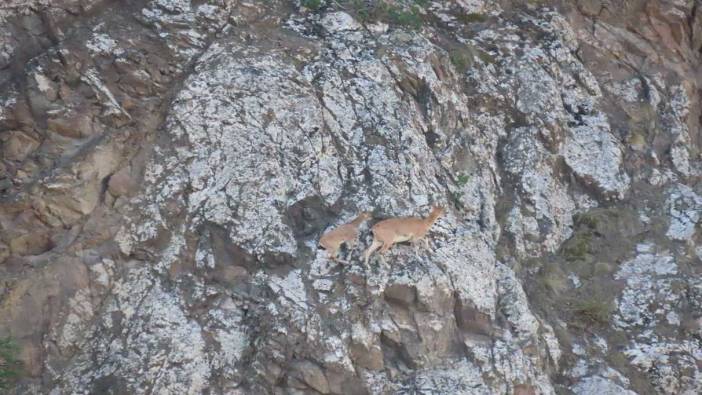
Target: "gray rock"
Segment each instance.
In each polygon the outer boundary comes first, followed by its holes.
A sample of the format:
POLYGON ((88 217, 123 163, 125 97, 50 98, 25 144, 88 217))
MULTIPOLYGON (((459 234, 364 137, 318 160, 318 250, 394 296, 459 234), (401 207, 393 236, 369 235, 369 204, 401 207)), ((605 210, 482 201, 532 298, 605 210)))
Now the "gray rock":
POLYGON ((7 160, 20 161, 24 160, 28 155, 38 147, 39 143, 36 139, 20 131, 10 131, 8 132, 4 132, 0 137, 0 141, 2 141, 2 149, 3 155, 7 160))
POLYGON ((323 372, 318 366, 310 362, 303 362, 296 365, 296 368, 300 373, 304 382, 317 392, 324 394, 328 394, 330 391, 328 381, 323 372))
POLYGON ((636 393, 626 389, 609 380, 602 377, 595 376, 589 377, 583 380, 570 389, 576 394, 594 394, 613 395, 618 394, 635 395, 636 393))
POLYGON ((702 211, 702 198, 686 185, 678 184, 671 188, 666 202, 670 223, 666 235, 670 238, 676 240, 690 240, 694 233, 702 211))
POLYGON ((699 344, 702 290, 699 279, 699 103, 698 10, 689 2, 639 2, 579 1, 562 14, 544 4, 476 1, 422 2, 398 1, 380 8, 359 8, 374 4, 322 1, 319 8, 286 2, 149 0, 127 8, 98 0, 12 0, 0 10, 0 137, 3 155, 0 176, 5 184, 0 210, 0 334, 18 336, 26 372, 13 393, 325 393, 344 394, 411 393, 433 394, 700 393, 701 354, 699 344), (429 248, 401 243, 362 266, 362 253, 372 240, 368 227, 362 228, 357 250, 343 252, 349 264, 337 265, 317 246, 320 234, 368 209, 376 219, 425 215, 435 203, 448 209, 426 234, 429 248))

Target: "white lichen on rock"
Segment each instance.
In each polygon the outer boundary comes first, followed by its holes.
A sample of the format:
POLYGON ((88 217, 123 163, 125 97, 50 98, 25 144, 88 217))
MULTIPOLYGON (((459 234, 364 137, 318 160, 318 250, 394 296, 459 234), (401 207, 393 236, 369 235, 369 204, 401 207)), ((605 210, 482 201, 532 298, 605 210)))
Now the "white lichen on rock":
POLYGON ((695 233, 695 228, 702 214, 702 198, 689 187, 683 184, 677 184, 669 189, 666 205, 670 223, 666 235, 673 240, 690 240, 691 236, 695 233))
POLYGON ((648 373, 657 389, 665 393, 696 393, 701 388, 699 362, 702 358, 702 348, 694 342, 661 336, 656 333, 656 328, 666 324, 676 326, 681 322, 675 318, 679 313, 680 289, 700 287, 697 279, 688 279, 680 271, 674 257, 666 252, 655 253, 653 244, 639 244, 636 257, 622 265, 615 278, 625 280, 627 285, 617 301, 617 311, 614 318, 614 324, 620 328, 638 333, 624 352, 632 364, 641 370, 648 373), (684 371, 692 372, 692 375, 680 374, 684 371))
MULTIPOLYGON (((605 48, 621 60, 628 52, 617 37, 645 50, 645 43, 633 33, 588 17, 593 32, 575 31, 568 23, 579 20, 528 4, 515 13, 512 5, 476 0, 418 3, 396 2, 372 16, 334 1, 291 5, 284 2, 149 0, 133 9, 107 8, 139 22, 151 46, 135 46, 132 24, 121 30, 108 23, 74 30, 76 50, 59 42, 55 67, 29 67, 30 98, 12 88, 0 95, 0 125, 5 133, 0 148, 7 150, 9 136, 43 132, 42 107, 49 107, 48 118, 63 114, 60 103, 80 84, 97 129, 104 118, 116 123, 99 136, 79 136, 91 142, 56 160, 61 163, 24 191, 31 199, 2 214, 2 227, 10 240, 0 242, 0 257, 10 272, 21 266, 38 271, 57 265, 56 255, 85 259, 77 289, 51 298, 41 344, 44 355, 37 392, 123 393, 412 393, 459 394, 592 392, 631 394, 649 385, 661 393, 700 393, 700 313, 702 283, 696 276, 702 248, 695 248, 702 205, 697 176, 694 84, 641 67, 634 75, 620 62, 616 73, 598 73, 591 52, 605 48), (399 244, 364 268, 359 255, 372 239, 367 227, 362 228, 356 251, 342 250, 349 263, 334 263, 318 245, 320 235, 369 209, 378 220, 398 216, 425 216, 435 203, 447 209, 426 235, 429 247, 399 244), (557 302, 588 293, 599 284, 616 307, 609 320, 582 332, 570 306, 538 306, 545 288, 557 302), (39 227, 71 228, 69 237, 46 237, 47 252, 23 256, 13 228, 40 213, 39 227), (127 156, 134 190, 112 193, 127 156), (623 244, 609 225, 631 225, 626 212, 632 206, 638 221, 623 244), (590 243, 584 256, 565 256, 573 234, 590 243), (144 146, 140 153, 104 147, 103 141, 117 145, 137 141, 144 146), (154 118, 144 123, 142 104, 156 102, 154 118), (422 29, 403 28, 406 17, 424 19, 422 29), (117 217, 106 230, 94 224, 111 215, 117 217), (558 264, 556 281, 540 277, 558 264), (614 257, 597 250, 598 246, 621 250, 614 257), (621 349, 626 363, 608 358, 621 349), (95 59, 78 64, 71 53, 95 59), (97 247, 93 234, 105 232, 97 247)), ((0 27, 0 78, 17 69, 6 66, 17 47, 0 27)), ((3 177, 45 142, 34 136, 36 146, 1 166, 0 186, 14 185, 3 177)), ((2 279, 0 309, 20 289, 2 279)), ((48 6, 49 2, 29 0, 24 5, 48 6)))
POLYGON ((626 389, 609 379, 598 376, 591 376, 582 380, 572 387, 570 389, 577 395, 599 394, 604 395, 636 395, 636 393, 626 389))
MULTIPOLYGON (((69 369, 57 378, 60 389, 90 388, 107 376, 120 376, 130 392, 141 393, 150 387, 155 393, 200 393, 207 385, 213 371, 208 359, 205 340, 202 335, 202 325, 187 317, 181 300, 171 292, 164 289, 159 280, 152 277, 146 268, 133 268, 125 279, 114 284, 113 293, 102 314, 91 328, 96 334, 103 329, 111 333, 92 343, 81 351, 69 369), (93 355, 100 355, 100 365, 89 374, 84 374, 86 369, 93 367, 93 355)), ((225 365, 238 362, 237 356, 243 349, 242 332, 237 332, 233 322, 227 321, 228 329, 217 336, 223 346, 239 345, 215 358, 215 365, 225 365)))
MULTIPOLYGON (((671 288, 677 274, 677 267, 673 257, 665 253, 659 254, 644 252, 636 256, 636 258, 623 264, 614 278, 626 281, 627 287, 623 292, 618 301, 618 313, 615 318, 615 324, 623 329, 630 325, 638 326, 655 324, 656 320, 665 315, 675 304, 677 298, 671 288), (653 303, 658 306, 658 310, 650 311, 653 303)), ((649 246, 640 246, 639 250, 648 250, 649 246)))

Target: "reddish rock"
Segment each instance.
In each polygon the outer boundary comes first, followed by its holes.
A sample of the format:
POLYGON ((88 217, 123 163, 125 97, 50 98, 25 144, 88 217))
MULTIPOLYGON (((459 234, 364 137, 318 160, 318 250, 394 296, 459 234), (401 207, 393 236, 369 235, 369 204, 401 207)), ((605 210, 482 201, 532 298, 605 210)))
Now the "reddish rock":
POLYGON ((327 394, 330 393, 330 389, 328 381, 322 369, 317 365, 308 361, 297 363, 296 368, 301 376, 302 381, 315 390, 323 394, 327 394))
POLYGON ((82 113, 83 114, 70 113, 59 116, 52 117, 48 119, 47 124, 49 131, 56 133, 65 137, 74 138, 83 138, 92 135, 94 132, 92 118, 90 114, 82 113))
POLYGON ((390 301, 402 304, 407 306, 413 304, 416 299, 416 287, 406 284, 392 284, 385 288, 384 294, 386 299, 390 301))
POLYGON ((536 395, 537 393, 536 389, 534 386, 527 384, 518 384, 514 386, 514 395, 536 395))
POLYGON ((14 238, 9 242, 10 252, 14 255, 24 256, 27 255, 38 255, 52 249, 52 243, 48 233, 46 232, 30 232, 14 238))
POLYGON ((455 316, 458 327, 462 330, 473 333, 490 336, 493 332, 491 319, 489 315, 480 311, 474 306, 458 299, 455 306, 454 311, 455 316))
POLYGON ((108 190, 112 195, 116 197, 124 195, 128 195, 137 186, 131 175, 130 167, 128 166, 121 169, 115 173, 109 178, 108 185, 108 190))
POLYGON ((371 370, 382 370, 384 367, 384 358, 383 353, 380 347, 375 345, 368 347, 356 343, 351 345, 350 350, 352 360, 361 367, 371 370))
POLYGON ((33 151, 39 146, 39 142, 22 131, 14 131, 5 132, 0 135, 0 141, 2 141, 2 154, 5 159, 13 161, 22 161, 33 151))

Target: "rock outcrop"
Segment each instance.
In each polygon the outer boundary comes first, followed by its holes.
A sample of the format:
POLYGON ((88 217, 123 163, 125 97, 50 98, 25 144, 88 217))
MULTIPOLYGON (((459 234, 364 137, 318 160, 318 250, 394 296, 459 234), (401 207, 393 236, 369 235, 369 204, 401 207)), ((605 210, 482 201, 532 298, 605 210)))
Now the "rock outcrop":
POLYGON ((9 386, 11 393, 425 394, 702 393, 702 298, 700 230, 702 191, 700 162, 702 7, 695 1, 494 2, 480 1, 344 1, 132 0, 118 3, 92 0, 12 0, 0 9, 0 293, 0 337, 10 336, 20 345, 21 377, 9 386), (348 265, 335 264, 317 244, 327 228, 345 223, 362 211, 373 211, 375 219, 426 214, 435 203, 448 209, 428 233, 429 249, 400 244, 363 267, 360 253, 372 240, 366 226, 348 265))

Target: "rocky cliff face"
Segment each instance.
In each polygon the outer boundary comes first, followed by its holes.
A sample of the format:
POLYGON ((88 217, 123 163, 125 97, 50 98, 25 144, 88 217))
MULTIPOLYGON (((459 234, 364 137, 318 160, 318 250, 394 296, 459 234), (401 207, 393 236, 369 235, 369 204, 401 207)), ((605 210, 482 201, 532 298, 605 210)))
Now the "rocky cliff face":
POLYGON ((9 393, 28 393, 425 394, 694 394, 702 392, 701 163, 702 4, 697 1, 441 1, 371 2, 355 1, 13 0, 0 7, 0 190, 0 337, 9 336, 19 344, 23 374, 9 385, 9 393), (430 231, 428 250, 400 244, 364 268, 360 254, 371 242, 367 227, 362 229, 361 251, 346 251, 350 264, 334 264, 316 244, 321 234, 368 209, 378 219, 401 215, 425 215, 433 203, 448 209, 430 231))

